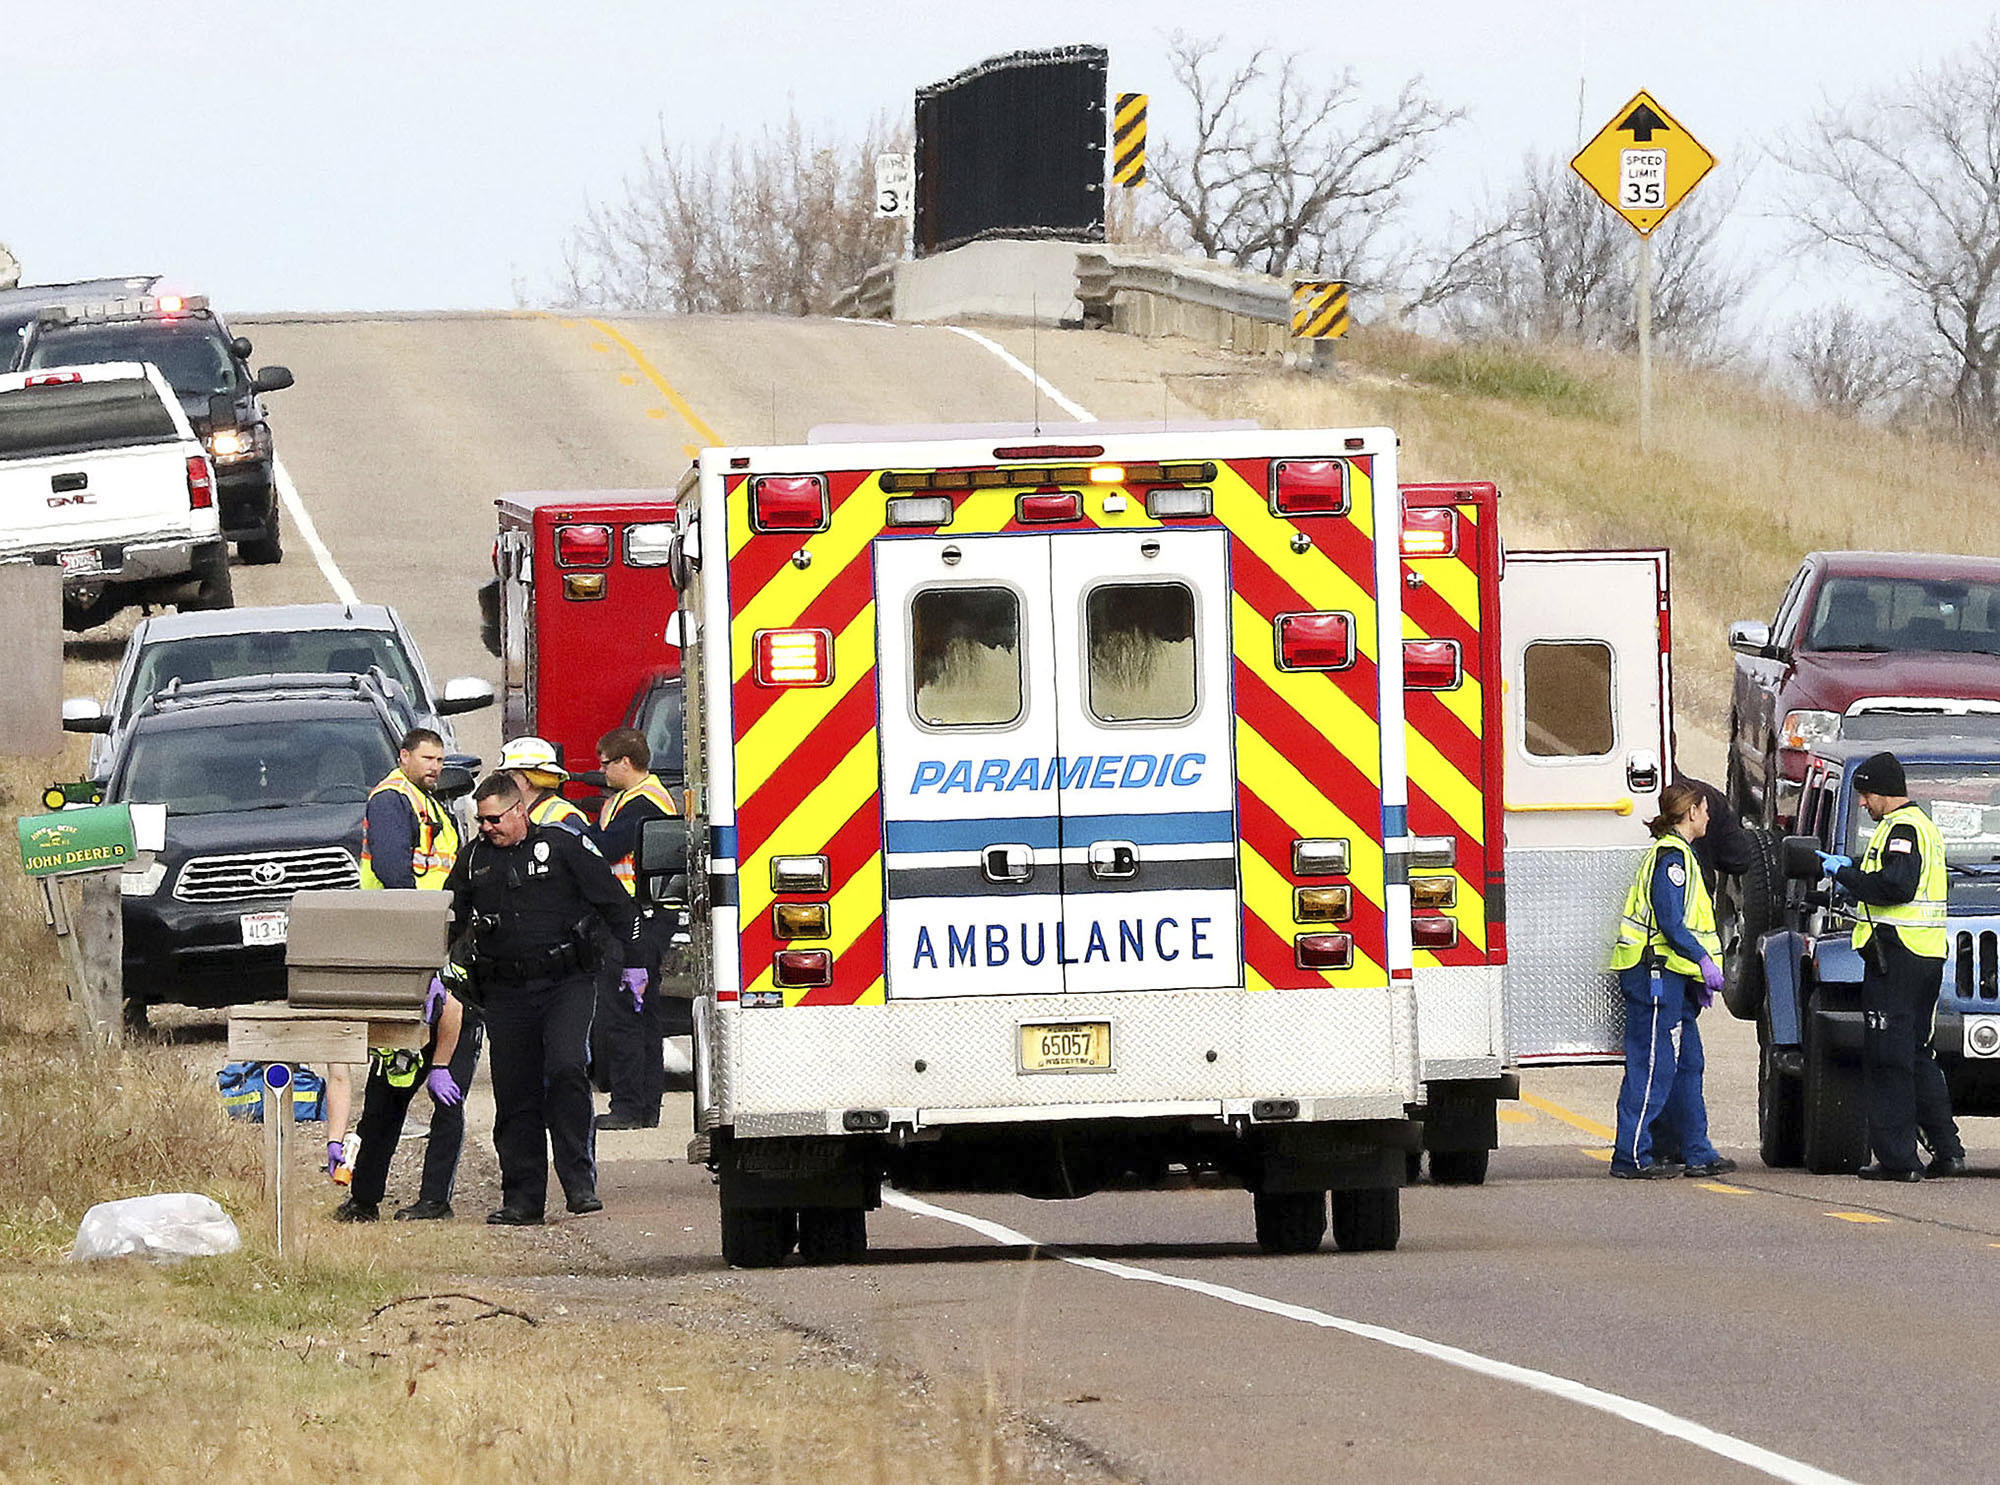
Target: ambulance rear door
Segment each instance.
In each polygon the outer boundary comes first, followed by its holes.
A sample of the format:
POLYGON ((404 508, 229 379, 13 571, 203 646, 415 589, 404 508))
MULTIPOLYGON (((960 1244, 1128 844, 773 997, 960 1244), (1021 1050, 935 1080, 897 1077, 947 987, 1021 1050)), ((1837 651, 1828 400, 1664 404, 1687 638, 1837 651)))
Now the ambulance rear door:
POLYGON ((1506 554, 1500 593, 1505 689, 1505 869, 1509 955, 1504 979, 1508 1052, 1523 1065, 1610 1061, 1622 1058, 1623 1000, 1607 962, 1622 904, 1648 839, 1644 822, 1655 814, 1666 777, 1671 721, 1668 557, 1666 551, 1510 552, 1506 554))

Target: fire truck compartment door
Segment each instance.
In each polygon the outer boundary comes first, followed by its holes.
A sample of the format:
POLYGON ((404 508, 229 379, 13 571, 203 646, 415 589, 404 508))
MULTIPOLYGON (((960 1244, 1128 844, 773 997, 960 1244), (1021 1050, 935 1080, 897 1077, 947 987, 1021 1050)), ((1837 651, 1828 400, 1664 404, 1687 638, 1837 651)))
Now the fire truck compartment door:
POLYGON ((884 837, 886 995, 893 999, 1062 993, 1058 741, 1048 536, 982 535, 962 538, 879 538, 873 546, 878 632, 879 713, 884 837))
POLYGON ((1667 554, 1663 551, 1597 552, 1508 552, 1501 586, 1505 749, 1506 889, 1509 956, 1504 981, 1507 1051, 1523 1065, 1609 1061, 1622 1057, 1623 997, 1606 964, 1624 896, 1648 839, 1646 828, 1671 769, 1667 554))
POLYGON ((1061 534, 1050 538, 1057 731, 1062 758, 1060 841, 1065 985, 1070 992, 1234 987, 1243 984, 1234 783, 1228 537, 1222 530, 1125 530, 1061 534))

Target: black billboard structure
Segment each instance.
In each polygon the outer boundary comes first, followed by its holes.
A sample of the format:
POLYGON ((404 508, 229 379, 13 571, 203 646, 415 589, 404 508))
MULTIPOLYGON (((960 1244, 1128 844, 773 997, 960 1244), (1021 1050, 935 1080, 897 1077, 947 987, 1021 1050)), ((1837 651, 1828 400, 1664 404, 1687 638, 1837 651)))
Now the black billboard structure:
POLYGON ((996 56, 917 93, 915 111, 915 254, 921 257, 980 240, 998 238, 1103 241, 1105 228, 1104 164, 1107 52, 1103 47, 1082 45, 996 56))

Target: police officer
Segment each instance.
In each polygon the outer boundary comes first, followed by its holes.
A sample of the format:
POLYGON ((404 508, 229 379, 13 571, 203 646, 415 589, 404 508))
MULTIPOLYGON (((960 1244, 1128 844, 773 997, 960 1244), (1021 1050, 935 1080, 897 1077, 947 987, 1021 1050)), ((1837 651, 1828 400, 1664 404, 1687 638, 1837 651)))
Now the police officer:
POLYGON ((559 788, 571 775, 561 766, 555 746, 540 737, 524 736, 504 744, 497 767, 512 774, 527 800, 530 823, 558 825, 579 833, 591 827, 589 817, 584 811, 561 795, 559 788))
POLYGON ((1695 1018, 1722 985, 1713 903, 1694 855, 1694 845, 1708 828, 1709 804, 1703 795, 1683 782, 1662 790, 1659 815, 1647 824, 1655 840, 1641 861, 1625 903, 1611 960, 1626 1001, 1625 1072, 1617 1103, 1617 1131, 1609 1173, 1624 1179, 1660 1179, 1681 1176, 1683 1164, 1654 1158, 1654 1124, 1664 1113, 1679 1133, 1688 1174, 1712 1176, 1735 1170, 1735 1163, 1717 1152, 1709 1141, 1702 1081, 1706 1063, 1695 1018))
MULTIPOLYGON (((460 935, 471 930, 470 984, 482 1004, 492 1048, 491 1067, 496 1104, 494 1137, 502 1174, 502 1206, 487 1216, 490 1224, 535 1225, 543 1221, 550 1157, 572 1213, 599 1212, 591 1125, 592 1103, 586 1063, 593 1008, 594 924, 608 927, 613 949, 627 960, 620 979, 632 996, 642 995, 648 975, 638 937, 638 910, 591 842, 560 827, 530 824, 521 792, 509 776, 496 772, 475 790, 475 813, 481 839, 461 853, 446 882, 460 935)), ((462 978, 466 969, 454 962, 449 976, 462 978)))
POLYGON ((1930 1175, 1962 1174, 1965 1152, 1950 1112, 1948 1091, 1929 1046, 1946 953, 1947 898, 1944 842, 1933 820, 1908 798, 1905 770, 1892 753, 1869 756, 1853 773, 1853 788, 1876 826, 1859 866, 1844 855, 1819 852, 1821 864, 1858 905, 1853 945, 1863 956, 1864 1071, 1869 1143, 1875 1162, 1857 1172, 1862 1179, 1913 1182, 1924 1179, 1916 1144, 1920 1122, 1933 1147, 1930 1175))
MULTIPOLYGON (((658 1126, 665 1087, 664 1047, 669 1011, 655 982, 636 998, 601 982, 597 1027, 598 1053, 609 1078, 611 1110, 595 1122, 599 1130, 625 1130, 658 1126)), ((623 727, 607 732, 597 744, 606 784, 615 792, 605 801, 593 837, 627 892, 637 894, 637 850, 645 822, 677 814, 666 788, 650 770, 651 754, 648 738, 636 729, 623 727)), ((644 930, 655 963, 661 957, 663 920, 647 915, 644 930)))

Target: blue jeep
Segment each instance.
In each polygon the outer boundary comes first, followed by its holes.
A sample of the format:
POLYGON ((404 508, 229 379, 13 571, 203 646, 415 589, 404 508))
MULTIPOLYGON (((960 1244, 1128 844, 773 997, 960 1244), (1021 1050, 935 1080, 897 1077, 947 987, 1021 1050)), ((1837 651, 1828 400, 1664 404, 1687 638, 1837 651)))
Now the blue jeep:
POLYGON ((1816 1173, 1852 1172, 1868 1161, 1862 1067, 1861 957, 1851 944, 1855 905, 1823 879, 1813 848, 1861 858, 1874 828, 1850 782, 1864 758, 1887 747, 1904 763, 1911 799, 1932 815, 1947 845, 1949 927, 1932 1040, 1958 1115, 2000 1115, 2000 740, 1955 738, 1822 745, 1807 759, 1798 816, 1800 837, 1761 836, 1762 860, 1738 885, 1737 956, 1726 995, 1732 1013, 1758 1023, 1760 1048, 1758 1109, 1762 1159, 1770 1168, 1803 1166, 1816 1173))

